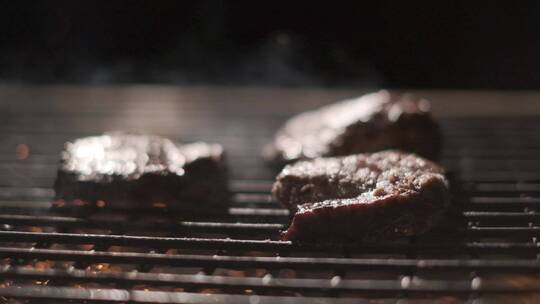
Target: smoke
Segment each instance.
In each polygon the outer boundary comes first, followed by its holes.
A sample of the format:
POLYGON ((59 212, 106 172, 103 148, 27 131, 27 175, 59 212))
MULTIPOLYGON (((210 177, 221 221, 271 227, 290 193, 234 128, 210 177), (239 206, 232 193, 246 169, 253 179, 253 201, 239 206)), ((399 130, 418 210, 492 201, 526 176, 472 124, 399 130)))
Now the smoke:
POLYGON ((0 58, 0 83, 66 83, 89 84, 154 83, 188 85, 255 85, 278 86, 339 86, 372 87, 380 86, 381 79, 369 58, 360 61, 357 56, 352 56, 349 50, 338 45, 330 47, 322 52, 319 47, 303 37, 286 32, 272 34, 246 46, 236 42, 227 43, 222 39, 215 38, 209 43, 191 36, 178 36, 175 44, 166 49, 139 56, 131 56, 104 59, 88 50, 74 50, 48 56, 35 50, 26 50, 22 52, 8 54, 0 58))

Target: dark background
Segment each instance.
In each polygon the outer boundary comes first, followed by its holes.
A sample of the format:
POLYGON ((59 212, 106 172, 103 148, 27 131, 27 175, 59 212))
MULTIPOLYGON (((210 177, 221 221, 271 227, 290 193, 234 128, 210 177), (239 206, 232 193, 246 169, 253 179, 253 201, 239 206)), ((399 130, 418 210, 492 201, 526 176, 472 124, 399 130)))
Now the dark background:
POLYGON ((17 83, 165 83, 188 84, 317 86, 373 86, 435 88, 534 89, 540 87, 540 1, 508 1, 500 4, 472 1, 425 2, 385 1, 375 3, 328 1, 320 5, 315 2, 272 1, 7 1, 0 0, 0 82, 17 83))

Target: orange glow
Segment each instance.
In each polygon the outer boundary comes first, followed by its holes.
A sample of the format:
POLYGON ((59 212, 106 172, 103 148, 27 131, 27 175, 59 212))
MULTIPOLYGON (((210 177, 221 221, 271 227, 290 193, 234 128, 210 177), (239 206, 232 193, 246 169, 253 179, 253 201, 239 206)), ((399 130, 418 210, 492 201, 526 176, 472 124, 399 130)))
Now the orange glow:
POLYGON ((157 203, 153 203, 152 206, 156 208, 165 208, 168 206, 164 203, 160 202, 155 202, 157 203))
POLYGON ((30 151, 28 145, 24 144, 18 144, 16 147, 16 155, 17 159, 22 160, 28 159, 30 151))

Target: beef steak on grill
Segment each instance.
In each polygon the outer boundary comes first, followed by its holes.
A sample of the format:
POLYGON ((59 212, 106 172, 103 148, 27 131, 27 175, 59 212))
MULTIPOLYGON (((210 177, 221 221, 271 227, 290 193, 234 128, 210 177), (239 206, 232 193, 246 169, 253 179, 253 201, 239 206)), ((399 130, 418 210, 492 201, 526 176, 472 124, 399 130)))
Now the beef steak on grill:
POLYGON ((264 152, 266 158, 277 163, 290 162, 299 159, 306 159, 324 156, 339 156, 365 152, 374 152, 386 149, 399 149, 415 153, 431 159, 437 159, 441 146, 441 134, 438 124, 432 119, 429 111, 430 105, 427 100, 414 97, 408 94, 401 95, 382 90, 376 93, 368 94, 355 99, 347 100, 297 115, 286 122, 284 126, 277 132, 271 145, 267 146, 264 152))
POLYGON ((226 208, 226 202, 228 198, 227 173, 223 150, 221 145, 204 143, 179 144, 163 137, 120 133, 107 133, 103 135, 83 138, 67 143, 63 152, 55 186, 57 199, 72 200, 78 199, 89 202, 103 201, 109 204, 163 204, 195 211, 211 207, 215 209, 226 208))
POLYGON ((443 169, 434 163, 415 155, 398 151, 384 151, 371 154, 360 154, 343 157, 319 158, 297 162, 286 166, 278 176, 273 187, 273 194, 276 199, 294 214, 290 227, 283 235, 284 240, 312 241, 317 240, 334 240, 365 242, 376 242, 423 233, 433 226, 441 217, 449 203, 448 183, 444 175, 443 169))

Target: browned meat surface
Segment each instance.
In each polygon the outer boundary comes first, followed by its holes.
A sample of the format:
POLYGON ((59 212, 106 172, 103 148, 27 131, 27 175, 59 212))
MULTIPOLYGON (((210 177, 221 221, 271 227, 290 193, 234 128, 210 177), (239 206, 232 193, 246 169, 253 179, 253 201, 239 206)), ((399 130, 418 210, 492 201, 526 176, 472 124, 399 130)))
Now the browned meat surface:
POLYGON ((280 163, 325 156, 339 156, 365 152, 374 152, 386 149, 399 149, 415 153, 431 159, 437 159, 441 146, 441 136, 439 127, 430 114, 430 105, 428 101, 408 95, 391 94, 387 91, 381 91, 353 99, 340 102, 312 111, 303 113, 292 118, 277 132, 273 142, 265 151, 265 156, 272 161, 280 163))
POLYGON ((55 186, 57 199, 71 200, 78 199, 90 202, 103 201, 109 204, 119 203, 128 204, 153 204, 158 203, 191 210, 204 209, 213 206, 225 208, 228 196, 227 173, 223 150, 220 145, 203 143, 179 144, 163 137, 116 133, 78 139, 67 143, 63 152, 55 186))
POLYGON ((437 222, 446 209, 449 203, 448 183, 443 174, 443 169, 434 163, 412 154, 395 151, 385 151, 371 154, 360 154, 344 157, 322 158, 297 162, 286 166, 278 176, 273 188, 273 194, 277 200, 292 212, 294 216, 288 230, 284 233, 283 238, 287 240, 338 240, 364 242, 375 242, 396 239, 400 237, 416 235, 425 232, 437 222))

